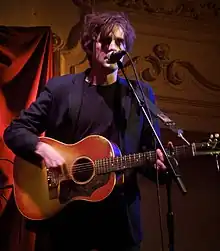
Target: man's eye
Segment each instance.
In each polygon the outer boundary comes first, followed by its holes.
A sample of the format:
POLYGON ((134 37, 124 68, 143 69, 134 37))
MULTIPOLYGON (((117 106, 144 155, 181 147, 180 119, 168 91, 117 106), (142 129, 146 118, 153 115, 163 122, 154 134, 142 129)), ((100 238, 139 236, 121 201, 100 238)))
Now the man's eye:
MULTIPOLYGON (((104 46, 108 46, 112 43, 113 39, 110 37, 106 38, 104 38, 100 40, 100 41, 103 47, 104 46)), ((124 47, 125 41, 124 43, 124 39, 118 38, 115 39, 115 44, 119 47, 123 45, 124 47)))
POLYGON ((117 45, 124 45, 124 40, 122 39, 117 39, 116 42, 117 45))
POLYGON ((110 38, 103 38, 101 41, 101 42, 103 45, 107 45, 111 43, 112 39, 110 38))

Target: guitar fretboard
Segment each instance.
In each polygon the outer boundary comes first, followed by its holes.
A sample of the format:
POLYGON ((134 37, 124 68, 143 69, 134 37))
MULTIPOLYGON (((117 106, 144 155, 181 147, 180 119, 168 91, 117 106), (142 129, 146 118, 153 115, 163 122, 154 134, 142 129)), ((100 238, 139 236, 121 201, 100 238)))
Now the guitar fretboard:
MULTIPOLYGON (((150 162, 155 164, 156 158, 156 152, 154 151, 150 151, 148 152, 138 153, 121 156, 106 158, 98 160, 95 161, 96 170, 97 174, 101 174, 118 171, 122 171, 126 169, 137 167, 139 167, 150 162)), ((178 146, 173 149, 173 154, 177 159, 183 156, 194 155, 193 146, 181 145, 183 146, 178 146)), ((166 150, 168 155, 169 153, 170 155, 170 150, 166 150)))

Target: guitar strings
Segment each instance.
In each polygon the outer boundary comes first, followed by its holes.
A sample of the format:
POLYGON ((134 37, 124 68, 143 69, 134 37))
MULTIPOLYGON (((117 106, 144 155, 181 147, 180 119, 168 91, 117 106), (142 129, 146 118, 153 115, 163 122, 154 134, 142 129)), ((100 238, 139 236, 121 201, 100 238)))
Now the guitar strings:
MULTIPOLYGON (((111 167, 117 166, 117 170, 123 169, 125 165, 128 166, 134 164, 134 163, 139 164, 138 162, 142 162, 143 158, 145 160, 149 160, 149 158, 146 158, 146 154, 150 155, 150 159, 156 159, 156 153, 154 151, 150 152, 140 153, 143 155, 138 157, 140 158, 135 158, 136 154, 134 154, 123 156, 118 156, 111 158, 96 160, 94 162, 78 164, 71 166, 64 166, 60 167, 65 169, 65 168, 70 172, 78 172, 91 171, 89 170, 96 168, 94 169, 104 168, 108 170, 111 167), (122 163, 128 161, 129 158, 129 163, 122 163), (131 159, 134 158, 133 160, 131 159)), ((178 154, 183 147, 185 151, 188 146, 187 146, 179 146, 175 147, 175 152, 178 156, 178 154)), ((49 168, 49 172, 53 170, 53 168, 49 168)), ((201 143, 198 143, 199 146, 201 146, 201 143)))
MULTIPOLYGON (((107 159, 108 160, 97 160, 92 163, 86 163, 78 164, 71 166, 62 166, 60 167, 65 169, 65 168, 70 172, 79 172, 90 171, 90 170, 95 168, 96 169, 103 168, 106 170, 110 169, 110 167, 112 167, 117 166, 116 170, 120 169, 124 169, 122 168, 126 165, 129 169, 129 166, 135 163, 137 164, 141 161, 136 159, 137 160, 129 160, 129 163, 123 163, 123 161, 127 161, 127 159, 121 159, 121 162, 117 161, 117 157, 116 156, 114 162, 111 161, 107 159), (101 162, 102 163, 97 163, 97 162, 101 162), (106 165, 107 163, 107 167, 106 165)), ((53 167, 48 170, 53 172, 53 167)), ((145 160, 147 158, 141 157, 143 158, 140 158, 145 160)), ((156 157, 156 154, 155 155, 156 157)))

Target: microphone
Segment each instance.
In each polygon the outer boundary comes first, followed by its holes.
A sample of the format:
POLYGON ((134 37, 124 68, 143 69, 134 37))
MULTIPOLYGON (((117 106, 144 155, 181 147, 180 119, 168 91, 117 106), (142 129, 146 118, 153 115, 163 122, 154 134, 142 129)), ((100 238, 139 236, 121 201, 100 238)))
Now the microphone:
POLYGON ((113 64, 118 62, 126 53, 126 51, 122 50, 121 50, 117 52, 112 52, 107 55, 108 61, 108 63, 113 64))

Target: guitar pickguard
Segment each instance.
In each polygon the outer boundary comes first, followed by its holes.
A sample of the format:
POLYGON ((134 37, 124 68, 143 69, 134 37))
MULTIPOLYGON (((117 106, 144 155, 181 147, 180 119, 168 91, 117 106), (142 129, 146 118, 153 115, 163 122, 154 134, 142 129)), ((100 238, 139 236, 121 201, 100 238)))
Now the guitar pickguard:
POLYGON ((61 181, 60 186, 59 200, 61 204, 66 203, 74 198, 76 201, 77 199, 77 197, 82 199, 83 196, 89 200, 89 197, 92 196, 93 192, 100 188, 101 188, 106 184, 108 183, 110 174, 105 174, 103 175, 94 175, 94 177, 87 183, 83 184, 79 184, 75 183, 72 179, 61 181))

